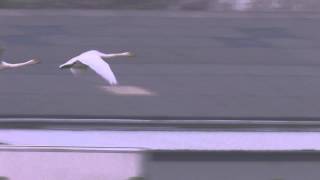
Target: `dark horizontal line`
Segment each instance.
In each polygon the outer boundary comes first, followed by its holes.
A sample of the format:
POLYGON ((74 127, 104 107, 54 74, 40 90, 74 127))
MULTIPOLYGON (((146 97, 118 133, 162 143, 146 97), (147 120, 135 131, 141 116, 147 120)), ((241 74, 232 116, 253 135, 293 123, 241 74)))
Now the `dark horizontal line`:
POLYGON ((167 116, 157 115, 153 116, 135 115, 87 115, 65 114, 45 114, 41 115, 23 114, 0 114, 0 122, 2 118, 3 119, 11 118, 11 119, 15 118, 19 119, 20 118, 25 118, 37 120, 44 119, 67 119, 65 120, 72 119, 93 119, 91 120, 100 119, 116 119, 139 120, 186 120, 184 121, 193 120, 247 120, 257 120, 266 121, 270 120, 275 121, 320 121, 320 117, 308 117, 300 116, 302 117, 294 116, 287 116, 283 117, 271 116, 219 116, 167 116))
POLYGON ((281 130, 290 131, 320 131, 320 123, 319 118, 315 117, 214 117, 168 116, 90 116, 68 115, 21 115, 0 115, 0 129, 39 129, 72 130, 154 130, 184 130, 191 131, 195 130, 208 131, 214 130, 221 131, 249 130, 252 131, 277 131, 281 130))
POLYGON ((290 161, 288 162, 295 161, 320 161, 320 153, 315 151, 288 151, 278 152, 274 151, 266 152, 238 151, 216 152, 202 152, 188 151, 190 152, 184 151, 153 151, 150 156, 152 161, 260 161, 269 161, 273 162, 274 161, 290 161))

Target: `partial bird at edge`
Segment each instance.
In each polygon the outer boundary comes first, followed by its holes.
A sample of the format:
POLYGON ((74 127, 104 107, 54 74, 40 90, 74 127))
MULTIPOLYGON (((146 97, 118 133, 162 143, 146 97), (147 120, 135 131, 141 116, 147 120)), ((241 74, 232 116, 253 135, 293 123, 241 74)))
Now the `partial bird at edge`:
POLYGON ((31 65, 38 64, 42 61, 40 61, 36 59, 32 59, 30 60, 25 62, 19 63, 8 63, 4 61, 0 61, 0 70, 6 69, 17 68, 26 66, 31 65))

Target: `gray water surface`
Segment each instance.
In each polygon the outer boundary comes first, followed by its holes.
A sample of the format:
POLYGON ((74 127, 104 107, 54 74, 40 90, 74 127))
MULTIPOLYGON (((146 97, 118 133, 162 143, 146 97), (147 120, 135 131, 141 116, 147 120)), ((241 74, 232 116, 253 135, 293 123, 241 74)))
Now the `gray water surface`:
POLYGON ((5 49, 2 59, 12 63, 31 58, 39 58, 43 64, 12 70, 0 71, 0 117, 92 117, 147 118, 157 117, 168 118, 224 119, 233 118, 239 119, 254 118, 282 118, 286 119, 297 118, 306 119, 319 117, 320 100, 318 95, 320 91, 320 51, 319 18, 317 14, 297 13, 205 14, 191 12, 127 11, 83 10, 1 10, 0 22, 1 26, 0 37, 0 45, 5 49), (120 58, 109 61, 121 85, 139 87, 155 92, 155 96, 118 96, 101 90, 107 83, 91 71, 78 78, 73 77, 69 71, 60 71, 57 66, 74 56, 90 48, 108 52, 133 51, 137 56, 131 59, 120 58))

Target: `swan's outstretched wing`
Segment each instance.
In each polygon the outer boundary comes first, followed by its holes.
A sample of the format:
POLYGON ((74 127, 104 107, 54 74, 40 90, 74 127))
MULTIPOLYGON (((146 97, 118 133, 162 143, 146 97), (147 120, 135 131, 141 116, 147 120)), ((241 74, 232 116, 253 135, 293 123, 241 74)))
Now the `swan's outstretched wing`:
POLYGON ((110 67, 108 63, 107 63, 102 59, 99 57, 93 57, 91 58, 78 60, 85 65, 86 65, 96 72, 99 75, 106 80, 112 85, 114 85, 118 84, 118 83, 115 76, 110 67))

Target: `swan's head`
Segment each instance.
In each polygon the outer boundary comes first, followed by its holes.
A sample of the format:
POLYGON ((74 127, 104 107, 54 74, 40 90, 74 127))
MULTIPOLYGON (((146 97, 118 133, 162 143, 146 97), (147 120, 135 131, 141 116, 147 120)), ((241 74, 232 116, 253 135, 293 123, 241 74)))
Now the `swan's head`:
POLYGON ((136 55, 134 53, 130 52, 125 52, 122 54, 128 57, 134 57, 136 55))
POLYGON ((31 65, 32 64, 37 64, 41 63, 41 61, 37 59, 33 59, 29 61, 31 65))

